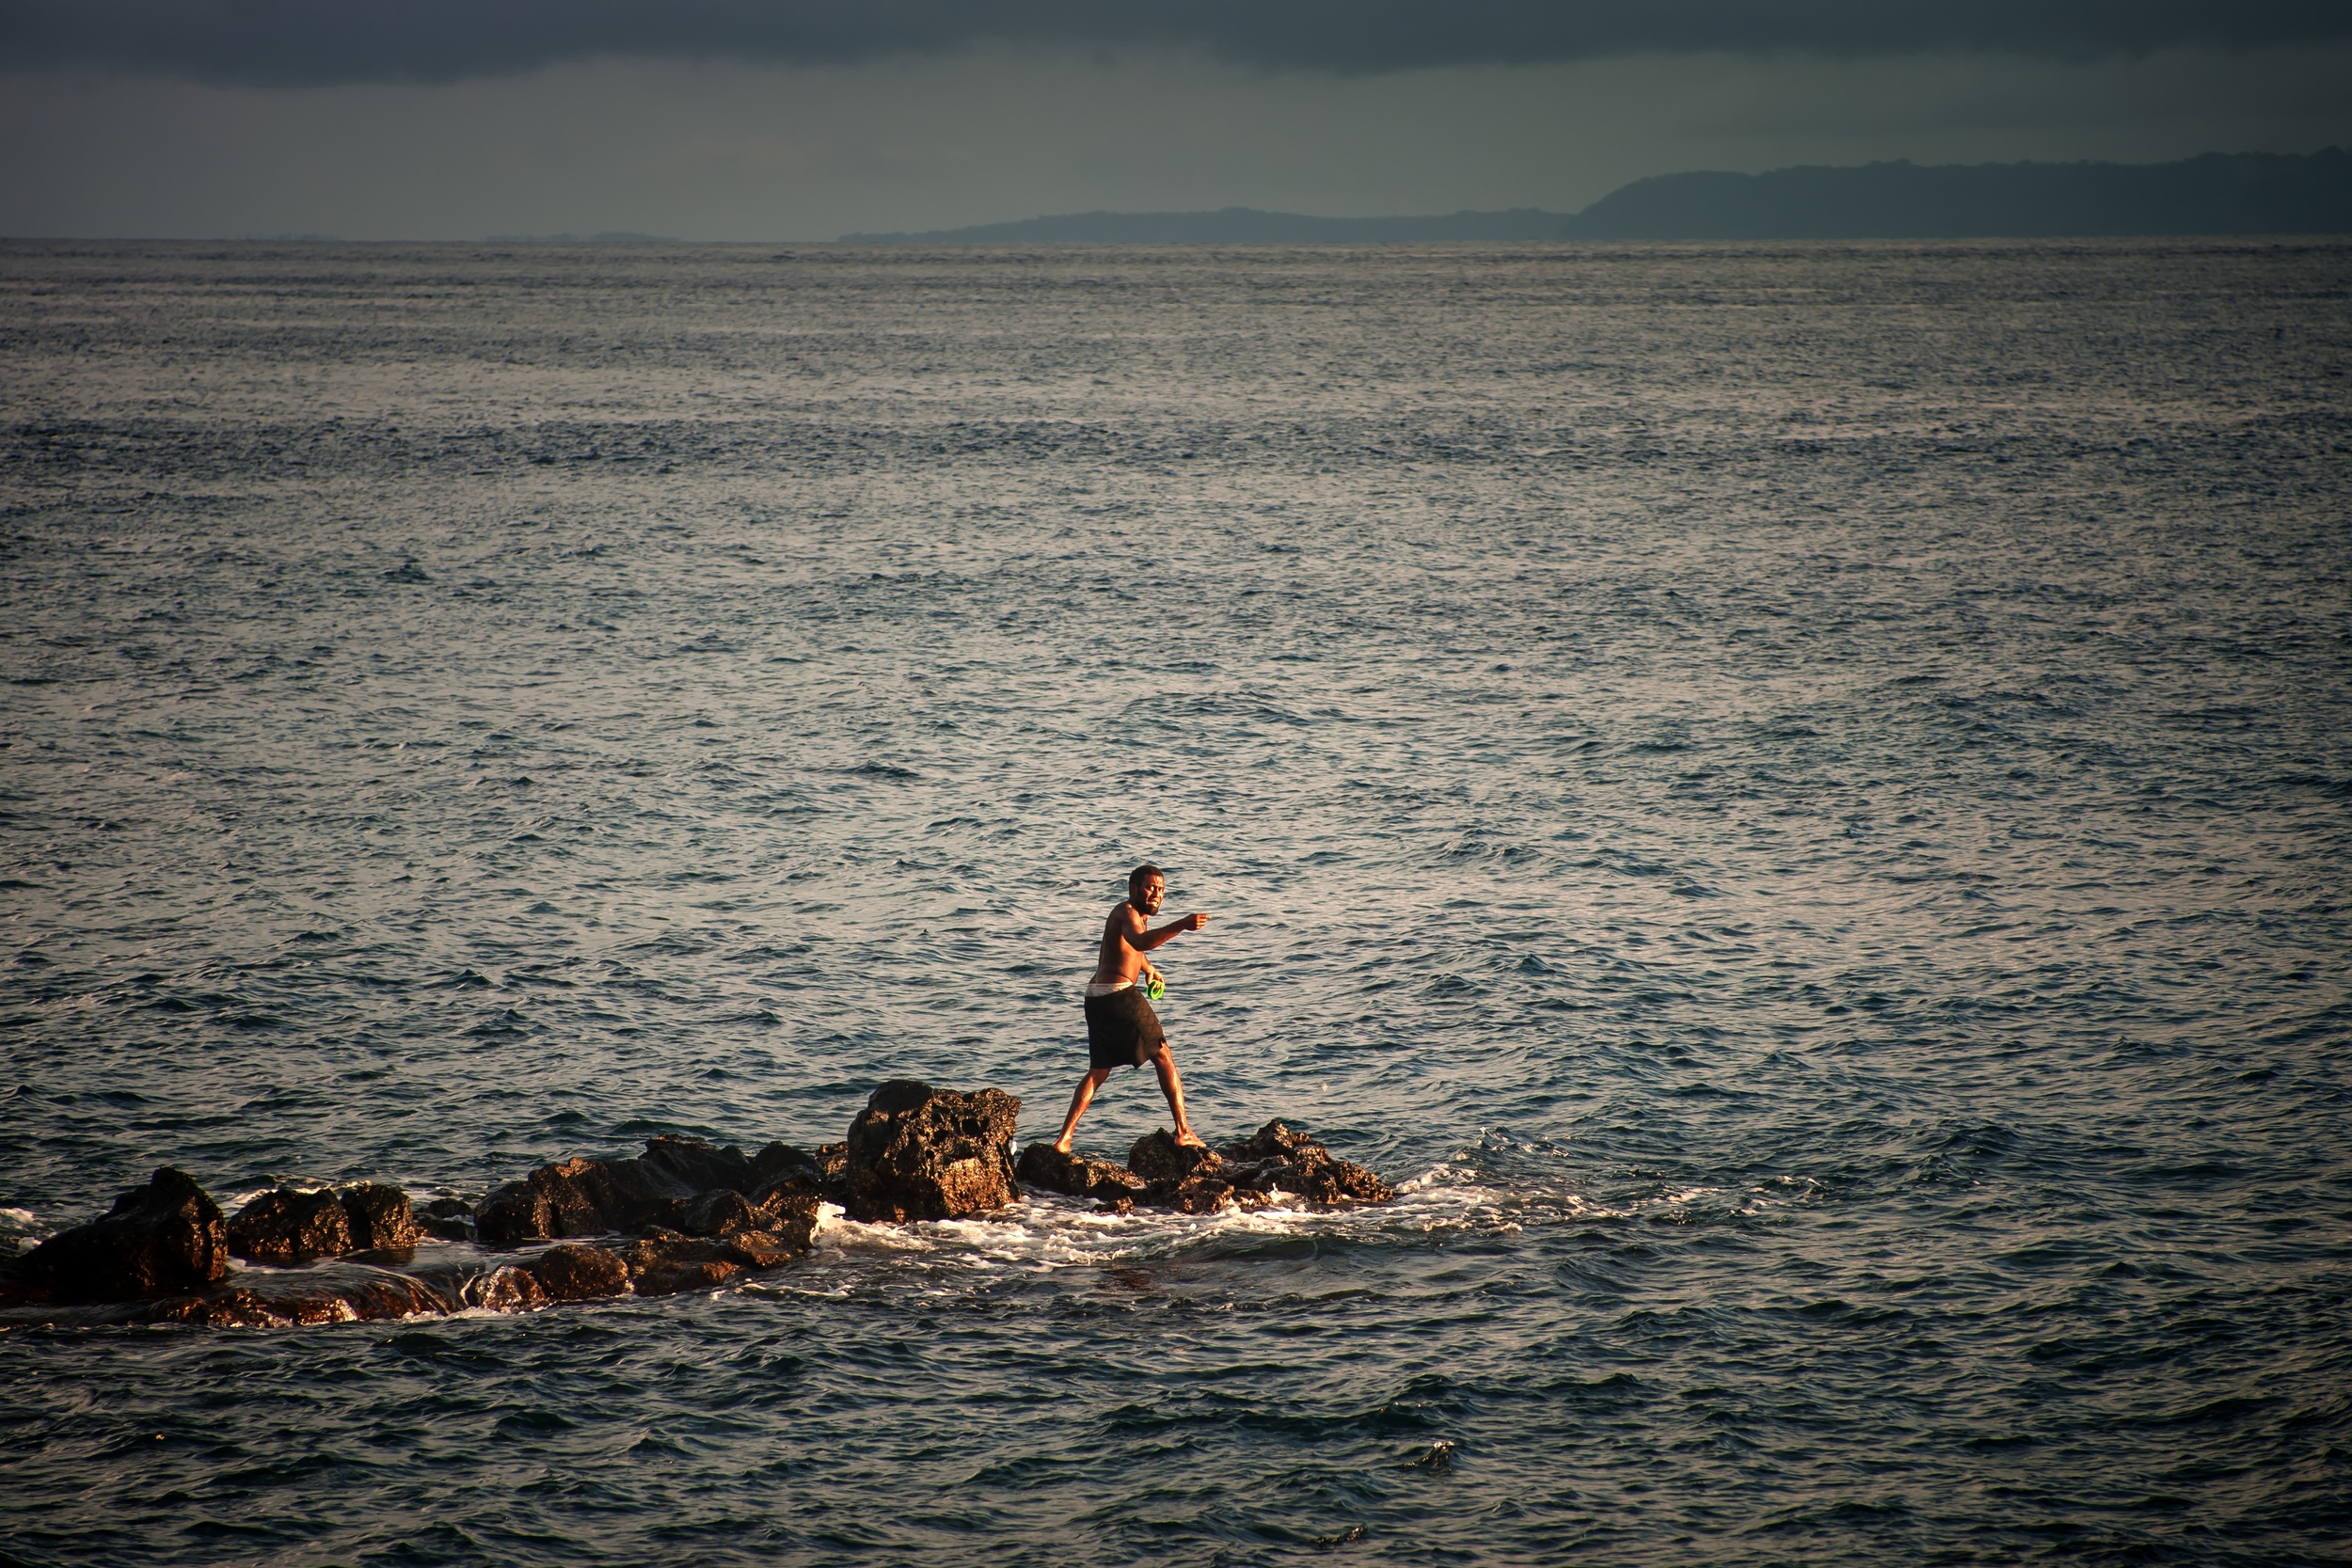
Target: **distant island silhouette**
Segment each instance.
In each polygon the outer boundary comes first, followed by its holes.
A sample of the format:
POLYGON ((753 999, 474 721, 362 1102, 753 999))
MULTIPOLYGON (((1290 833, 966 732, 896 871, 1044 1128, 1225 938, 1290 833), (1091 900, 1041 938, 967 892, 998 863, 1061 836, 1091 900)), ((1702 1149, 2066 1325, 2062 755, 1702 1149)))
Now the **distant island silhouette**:
POLYGON ((1419 216, 1335 218, 1233 207, 1192 213, 1085 213, 921 232, 849 234, 842 243, 966 245, 1035 244, 1359 244, 1463 241, 1913 239, 2352 233, 2352 156, 2333 146, 2313 154, 2213 153, 2164 164, 2047 163, 1925 166, 1900 161, 1849 166, 1803 166, 1756 174, 1690 172, 1635 180, 1573 215, 1531 208, 1419 216))

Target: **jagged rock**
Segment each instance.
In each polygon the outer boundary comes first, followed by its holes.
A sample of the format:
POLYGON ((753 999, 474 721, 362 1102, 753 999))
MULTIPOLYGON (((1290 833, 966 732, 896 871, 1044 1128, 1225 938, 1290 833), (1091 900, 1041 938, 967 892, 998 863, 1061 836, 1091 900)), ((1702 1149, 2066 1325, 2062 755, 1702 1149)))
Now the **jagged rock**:
POLYGON ((1278 1120, 1269 1121, 1248 1139, 1228 1144, 1218 1151, 1227 1169, 1222 1174, 1239 1189, 1267 1194, 1278 1191, 1325 1204, 1346 1202, 1386 1202, 1394 1198, 1394 1191, 1367 1167, 1332 1156, 1327 1147, 1278 1120))
POLYGON ((698 1140, 662 1135, 648 1141, 645 1155, 630 1160, 595 1160, 580 1157, 541 1168, 491 1193, 475 1211, 478 1234, 485 1244, 509 1246, 535 1240, 643 1232, 657 1227, 676 1227, 690 1200, 710 1189, 739 1189, 751 1183, 752 1163, 732 1146, 721 1148, 698 1140))
POLYGON ((362 1183, 339 1189, 338 1195, 348 1218, 355 1250, 405 1251, 414 1249, 421 1238, 420 1228, 414 1221, 410 1200, 403 1190, 380 1183, 362 1183))
POLYGON ((949 1219, 982 1212, 1009 1204, 1017 1194, 1009 1148, 1021 1101, 993 1088, 973 1093, 936 1089, 918 1082, 900 1080, 882 1084, 851 1126, 847 1143, 848 1187, 844 1207, 859 1220, 898 1222, 949 1219))
POLYGON ((254 1197, 226 1227, 227 1248, 234 1255, 251 1261, 281 1265, 309 1262, 321 1258, 339 1257, 355 1249, 349 1215, 337 1195, 329 1189, 304 1193, 281 1187, 254 1197))
POLYGON ((158 1169, 147 1186, 123 1193, 104 1217, 50 1237, 21 1261, 17 1269, 26 1298, 42 1296, 61 1304, 121 1301, 186 1291, 218 1283, 230 1271, 222 1212, 190 1177, 175 1168, 158 1169))
POLYGON ((1137 1139, 1131 1148, 1128 1169, 1147 1185, 1176 1185, 1204 1167, 1214 1172, 1222 1164, 1216 1153, 1204 1147, 1179 1145, 1171 1132, 1163 1128, 1137 1139))
POLYGON ((620 1295, 630 1288, 628 1265, 611 1250, 565 1243, 550 1247, 522 1265, 539 1284, 548 1301, 556 1303, 580 1301, 620 1295))
POLYGON ((454 1197, 434 1200, 421 1208, 412 1210, 412 1221, 421 1232, 443 1240, 470 1242, 478 1239, 473 1207, 454 1197))
POLYGON ((617 1255, 627 1267, 632 1286, 640 1296, 654 1296, 718 1287, 741 1273, 746 1266, 736 1250, 726 1243, 678 1237, 639 1240, 617 1255))
POLYGON ((1145 1191, 1147 1183, 1138 1176, 1108 1162, 1074 1153, 1063 1153, 1048 1143, 1035 1142, 1023 1148, 1016 1165, 1016 1175, 1023 1184, 1077 1196, 1100 1198, 1108 1202, 1128 1201, 1132 1211, 1132 1200, 1145 1191))
POLYGON ((836 1201, 846 1195, 848 1180, 848 1146, 846 1142, 821 1145, 816 1152, 816 1157, 823 1176, 827 1196, 836 1201))
POLYGON ((1159 1130, 1137 1140, 1130 1150, 1129 1168, 1144 1184, 1139 1201, 1186 1213, 1206 1213, 1234 1202, 1234 1184, 1225 1177, 1224 1163, 1215 1152, 1200 1147, 1180 1145, 1168 1130, 1159 1130))

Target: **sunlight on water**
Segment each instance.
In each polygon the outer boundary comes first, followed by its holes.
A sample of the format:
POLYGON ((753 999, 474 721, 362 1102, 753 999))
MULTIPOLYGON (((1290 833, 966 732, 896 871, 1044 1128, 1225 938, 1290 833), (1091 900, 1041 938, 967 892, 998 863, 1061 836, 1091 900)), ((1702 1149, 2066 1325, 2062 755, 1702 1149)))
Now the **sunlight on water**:
MULTIPOLYGON (((372 1180, 471 1198, 547 1160, 630 1151, 653 1134, 829 1143, 889 1077, 1020 1095, 1022 1140, 1052 1136, 1085 1061, 1077 996, 1127 866, 1150 858, 1213 927, 1162 950, 1169 1037, 1213 1142, 1283 1117, 1400 1186, 1384 1207, 1121 1216, 1041 1194, 989 1218, 895 1227, 828 1214, 811 1257, 728 1290, 555 1309, 269 1331, 0 1329, 7 1554, 29 1563, 962 1561, 1006 1546, 1051 1562, 1266 1561, 1327 1551, 1391 1561, 2312 1560, 2334 1550, 2346 1409, 2346 916, 2352 247, 2114 244, 983 252, 3 245, 0 904, 0 1245, 54 1234, 171 1164, 232 1208, 270 1187, 372 1180)), ((1147 1073, 1122 1073, 1087 1114, 1078 1147, 1115 1161, 1168 1115, 1147 1073)))

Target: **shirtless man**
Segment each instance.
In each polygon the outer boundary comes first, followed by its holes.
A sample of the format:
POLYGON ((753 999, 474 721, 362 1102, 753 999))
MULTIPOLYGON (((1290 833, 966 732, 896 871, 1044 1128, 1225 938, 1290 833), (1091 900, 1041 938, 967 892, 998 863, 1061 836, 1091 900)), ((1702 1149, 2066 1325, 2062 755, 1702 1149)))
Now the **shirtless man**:
POLYGON ((1103 934, 1097 969, 1086 990, 1085 1010, 1089 1032, 1090 1070, 1075 1090, 1055 1148, 1068 1154, 1076 1124, 1100 1086, 1117 1067, 1152 1064, 1172 1113, 1176 1142, 1195 1148, 1203 1145, 1188 1125, 1181 1080, 1160 1025, 1141 987, 1160 974, 1144 955, 1183 932, 1204 929, 1211 917, 1195 912, 1155 929, 1147 928, 1147 917, 1159 912, 1167 886, 1159 867, 1145 863, 1130 873, 1129 897, 1110 913, 1103 934))

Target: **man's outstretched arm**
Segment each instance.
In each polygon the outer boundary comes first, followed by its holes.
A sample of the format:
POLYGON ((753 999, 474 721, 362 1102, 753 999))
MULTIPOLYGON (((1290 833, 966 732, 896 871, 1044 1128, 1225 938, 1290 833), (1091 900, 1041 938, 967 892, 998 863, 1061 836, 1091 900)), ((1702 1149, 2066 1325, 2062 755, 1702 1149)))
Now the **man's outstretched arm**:
POLYGON ((1140 951, 1150 952, 1181 933, 1204 929, 1210 919, 1208 914, 1196 912, 1181 918, 1156 929, 1146 929, 1130 935, 1129 942, 1140 951))

